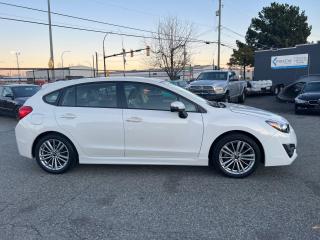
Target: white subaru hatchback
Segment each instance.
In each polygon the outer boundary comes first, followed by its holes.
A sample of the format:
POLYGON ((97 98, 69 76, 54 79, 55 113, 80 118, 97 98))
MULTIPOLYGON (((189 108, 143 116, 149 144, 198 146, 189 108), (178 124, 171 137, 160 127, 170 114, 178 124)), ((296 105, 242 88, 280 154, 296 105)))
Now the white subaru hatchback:
POLYGON ((78 163, 83 164, 133 164, 214 166, 227 176, 234 177, 245 177, 252 173, 260 162, 265 166, 278 166, 291 164, 297 157, 296 151, 297 141, 295 132, 286 119, 266 111, 240 105, 213 102, 209 102, 188 91, 162 80, 139 78, 96 78, 56 82, 44 85, 40 91, 28 100, 19 111, 20 120, 15 129, 18 148, 21 155, 31 159, 35 159, 41 168, 50 173, 63 173, 78 163))

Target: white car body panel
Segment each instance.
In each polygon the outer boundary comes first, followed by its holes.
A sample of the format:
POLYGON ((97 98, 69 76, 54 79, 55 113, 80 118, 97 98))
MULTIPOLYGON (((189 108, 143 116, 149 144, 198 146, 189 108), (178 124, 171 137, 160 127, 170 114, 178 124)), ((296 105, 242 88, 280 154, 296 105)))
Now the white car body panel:
POLYGON ((33 144, 39 135, 49 132, 57 132, 66 136, 74 144, 79 156, 79 163, 86 164, 141 164, 164 165, 182 165, 207 166, 210 149, 214 141, 223 134, 233 131, 241 131, 256 137, 263 147, 265 158, 264 162, 265 166, 278 166, 291 164, 297 157, 296 151, 291 159, 287 154, 282 144, 297 144, 297 139, 292 126, 290 133, 283 133, 269 126, 265 121, 270 120, 287 121, 279 116, 265 111, 240 105, 230 104, 225 108, 216 108, 208 105, 205 100, 183 89, 161 80, 141 78, 114 78, 106 80, 105 78, 85 79, 58 82, 46 85, 35 95, 26 102, 24 106, 32 106, 33 112, 18 122, 15 130, 18 148, 21 155, 30 158, 34 158, 32 151, 33 144), (59 89, 76 84, 109 80, 114 81, 128 81, 145 82, 166 88, 196 103, 208 111, 204 113, 188 113, 188 118, 180 119, 177 113, 167 111, 97 108, 71 108, 50 105, 41 100, 44 95, 59 89), (70 113, 71 118, 60 118, 70 113))

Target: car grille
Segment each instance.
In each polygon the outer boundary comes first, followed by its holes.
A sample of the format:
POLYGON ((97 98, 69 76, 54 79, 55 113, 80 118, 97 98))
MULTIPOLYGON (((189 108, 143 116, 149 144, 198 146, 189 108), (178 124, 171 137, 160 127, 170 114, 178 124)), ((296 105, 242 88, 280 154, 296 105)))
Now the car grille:
POLYGON ((214 90, 212 86, 192 86, 188 89, 191 91, 197 94, 210 94, 214 93, 214 90))
POLYGON ((308 101, 310 105, 316 105, 320 104, 320 100, 312 100, 308 101))

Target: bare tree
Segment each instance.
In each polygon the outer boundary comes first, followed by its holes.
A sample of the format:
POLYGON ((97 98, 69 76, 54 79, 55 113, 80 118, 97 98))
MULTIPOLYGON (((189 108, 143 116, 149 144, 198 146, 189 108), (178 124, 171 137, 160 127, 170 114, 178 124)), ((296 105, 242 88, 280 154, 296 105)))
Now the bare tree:
POLYGON ((157 67, 165 71, 171 80, 176 80, 181 72, 190 62, 190 54, 187 50, 190 42, 193 31, 192 25, 185 23, 180 22, 176 17, 168 17, 163 20, 159 22, 158 27, 157 34, 155 34, 155 39, 152 46, 153 57, 152 58, 152 63, 154 67, 157 67))

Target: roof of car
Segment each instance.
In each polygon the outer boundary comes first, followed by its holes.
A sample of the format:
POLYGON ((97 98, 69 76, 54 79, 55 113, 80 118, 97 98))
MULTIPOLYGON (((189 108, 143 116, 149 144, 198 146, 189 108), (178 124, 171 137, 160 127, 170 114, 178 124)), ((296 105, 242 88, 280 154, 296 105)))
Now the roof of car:
POLYGON ((5 87, 20 87, 33 86, 37 86, 39 85, 29 84, 3 84, 5 85, 0 85, 0 86, 5 87))
POLYGON ((232 72, 229 70, 205 70, 200 73, 214 72, 232 72))
POLYGON ((165 80, 158 79, 154 78, 134 77, 107 77, 109 78, 102 77, 99 77, 95 78, 85 78, 70 80, 64 80, 51 83, 47 84, 45 84, 41 87, 44 89, 48 88, 49 89, 57 89, 78 84, 88 83, 95 82, 106 82, 110 81, 117 82, 125 81, 136 82, 155 83, 159 83, 165 81, 165 80))

